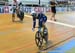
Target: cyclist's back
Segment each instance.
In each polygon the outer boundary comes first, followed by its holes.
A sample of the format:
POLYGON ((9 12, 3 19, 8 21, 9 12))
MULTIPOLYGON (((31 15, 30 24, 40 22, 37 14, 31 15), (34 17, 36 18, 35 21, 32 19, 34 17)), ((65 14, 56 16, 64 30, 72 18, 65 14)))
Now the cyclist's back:
POLYGON ((43 21, 47 19, 48 18, 44 15, 46 14, 40 13, 39 12, 38 17, 39 21, 41 19, 43 19, 43 21))
POLYGON ((33 29, 32 27, 33 31, 36 25, 36 19, 40 20, 38 22, 38 26, 41 28, 44 22, 45 23, 47 20, 47 16, 46 18, 45 14, 41 13, 38 13, 38 17, 37 14, 34 10, 31 15, 32 15, 33 19, 33 29))
POLYGON ((46 14, 40 13, 38 15, 39 22, 39 26, 42 27, 43 23, 45 23, 47 21, 47 17, 44 15, 46 14))

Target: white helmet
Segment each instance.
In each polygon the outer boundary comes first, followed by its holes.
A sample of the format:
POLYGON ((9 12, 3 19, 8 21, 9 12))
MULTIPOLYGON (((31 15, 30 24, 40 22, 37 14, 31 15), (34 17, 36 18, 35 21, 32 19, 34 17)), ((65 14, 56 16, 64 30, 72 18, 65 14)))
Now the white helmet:
POLYGON ((35 13, 37 12, 33 11, 30 13, 31 15, 35 13))

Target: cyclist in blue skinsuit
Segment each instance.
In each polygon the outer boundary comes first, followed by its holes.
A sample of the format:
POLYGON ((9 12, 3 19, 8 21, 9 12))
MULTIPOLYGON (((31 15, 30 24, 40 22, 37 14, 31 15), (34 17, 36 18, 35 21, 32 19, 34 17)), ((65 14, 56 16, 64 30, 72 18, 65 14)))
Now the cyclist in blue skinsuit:
POLYGON ((46 15, 41 12, 37 14, 35 11, 33 14, 32 12, 33 22, 33 26, 32 30, 34 31, 36 24, 36 19, 38 19, 38 21, 39 31, 41 31, 41 28, 44 27, 45 27, 45 22, 46 24, 47 19, 46 15))
POLYGON ((36 19, 38 19, 38 23, 39 29, 38 27, 38 32, 43 32, 44 37, 43 35, 43 37, 46 42, 47 45, 48 43, 48 31, 45 25, 45 24, 47 20, 47 19, 46 15, 41 12, 37 14, 35 11, 32 13, 33 21, 33 26, 32 30, 34 31, 36 24, 36 19), (41 30, 42 27, 44 31, 41 30))

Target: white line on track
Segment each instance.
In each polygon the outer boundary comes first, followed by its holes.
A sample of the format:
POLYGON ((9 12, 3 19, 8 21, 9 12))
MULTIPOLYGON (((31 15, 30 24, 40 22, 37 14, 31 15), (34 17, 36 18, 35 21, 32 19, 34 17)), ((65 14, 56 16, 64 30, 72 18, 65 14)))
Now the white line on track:
MULTIPOLYGON (((75 28, 75 25, 72 25, 68 24, 55 21, 48 20, 46 21, 52 23, 56 24, 61 25, 72 28, 75 28)), ((27 17, 31 18, 33 17, 29 15, 25 15, 25 17, 27 17)))

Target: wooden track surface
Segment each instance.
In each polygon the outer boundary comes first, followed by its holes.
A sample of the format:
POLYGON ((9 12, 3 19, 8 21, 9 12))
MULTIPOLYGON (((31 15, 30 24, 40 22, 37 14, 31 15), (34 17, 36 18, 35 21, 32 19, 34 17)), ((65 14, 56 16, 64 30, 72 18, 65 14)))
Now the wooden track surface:
MULTIPOLYGON (((37 28, 33 33, 32 28, 32 19, 28 17, 26 17, 25 16, 24 21, 25 22, 21 23, 17 20, 19 20, 16 16, 16 22, 12 22, 12 19, 11 14, 0 14, 0 53, 37 53, 39 51, 35 43, 35 39, 34 41, 35 37, 35 34, 37 30, 37 28)), ((72 36, 74 36, 73 33, 73 29, 72 28, 59 25, 49 23, 48 21, 46 24, 48 29, 49 35, 49 40, 51 43, 51 45, 53 45, 57 43, 62 41, 63 40, 64 40, 72 36)), ((57 18, 58 20, 62 20, 64 18, 60 19, 62 18, 57 18)), ((48 16, 48 20, 50 16, 47 14, 48 16)))

